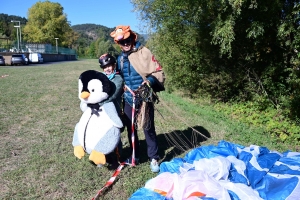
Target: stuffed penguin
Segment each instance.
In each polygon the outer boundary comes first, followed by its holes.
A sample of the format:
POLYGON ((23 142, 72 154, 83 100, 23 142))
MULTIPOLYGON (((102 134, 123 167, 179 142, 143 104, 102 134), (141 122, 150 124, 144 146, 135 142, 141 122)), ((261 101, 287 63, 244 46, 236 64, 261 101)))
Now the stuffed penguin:
POLYGON ((117 146, 120 140, 120 130, 123 126, 113 103, 111 102, 106 103, 101 106, 97 103, 104 101, 110 96, 111 86, 111 82, 103 73, 93 70, 89 70, 82 73, 79 78, 79 98, 81 101, 80 107, 83 113, 78 123, 76 124, 74 132, 72 145, 74 146, 74 154, 77 158, 81 159, 86 153, 90 154, 89 159, 97 165, 106 163, 105 155, 111 153, 117 146))

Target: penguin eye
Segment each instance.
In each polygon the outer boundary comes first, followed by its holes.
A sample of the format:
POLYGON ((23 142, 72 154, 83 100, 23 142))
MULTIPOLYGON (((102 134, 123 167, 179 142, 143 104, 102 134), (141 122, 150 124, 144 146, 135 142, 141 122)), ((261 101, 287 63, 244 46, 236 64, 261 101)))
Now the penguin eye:
POLYGON ((92 92, 94 92, 94 89, 92 89, 92 92))

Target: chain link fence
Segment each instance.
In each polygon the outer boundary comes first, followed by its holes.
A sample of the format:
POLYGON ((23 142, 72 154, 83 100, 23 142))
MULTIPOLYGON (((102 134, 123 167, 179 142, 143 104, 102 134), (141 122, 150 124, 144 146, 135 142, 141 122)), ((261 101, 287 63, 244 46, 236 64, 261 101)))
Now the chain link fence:
POLYGON ((77 55, 76 50, 68 48, 53 46, 50 44, 29 43, 28 43, 21 43, 23 44, 4 45, 0 45, 0 52, 6 52, 25 53, 37 53, 56 54, 62 54, 73 55, 77 55))

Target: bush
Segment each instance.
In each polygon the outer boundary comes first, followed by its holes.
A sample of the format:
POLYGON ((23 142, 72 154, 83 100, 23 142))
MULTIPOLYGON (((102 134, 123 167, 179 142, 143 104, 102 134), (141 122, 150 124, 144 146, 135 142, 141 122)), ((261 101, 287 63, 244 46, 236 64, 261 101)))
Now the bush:
POLYGON ((300 130, 299 121, 295 120, 292 120, 285 116, 285 112, 280 109, 275 109, 270 106, 266 108, 263 108, 260 103, 256 102, 245 102, 247 103, 216 104, 215 106, 219 111, 223 111, 232 118, 238 119, 243 122, 254 126, 259 127, 264 129, 266 133, 270 134, 275 141, 286 143, 293 145, 300 145, 300 130))

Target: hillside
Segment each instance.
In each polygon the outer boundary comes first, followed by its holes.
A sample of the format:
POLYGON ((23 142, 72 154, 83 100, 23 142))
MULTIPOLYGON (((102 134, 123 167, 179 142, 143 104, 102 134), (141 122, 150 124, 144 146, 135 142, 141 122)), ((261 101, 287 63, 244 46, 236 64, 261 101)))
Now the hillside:
POLYGON ((13 30, 15 30, 15 28, 13 26, 12 20, 19 21, 21 25, 25 25, 27 23, 27 19, 23 17, 13 15, 3 14, 5 13, 0 13, 0 36, 2 35, 11 38, 13 30))
MULTIPOLYGON (((113 42, 113 40, 110 36, 110 34, 114 29, 116 27, 110 28, 109 28, 105 26, 94 24, 86 23, 88 24, 80 24, 72 26, 71 27, 73 30, 80 34, 79 40, 84 38, 91 42, 97 40, 98 38, 102 38, 104 40, 108 40, 112 42, 113 42)), ((146 36, 145 34, 141 34, 137 33, 138 35, 139 41, 143 44, 145 44, 146 40, 145 40, 144 36, 146 36)))
MULTIPOLYGON (((78 38, 75 42, 73 46, 73 47, 77 52, 78 57, 95 58, 104 53, 108 52, 112 54, 113 55, 118 55, 120 50, 119 46, 115 44, 112 37, 110 37, 110 33, 114 30, 115 27, 111 28, 101 25, 86 23, 88 24, 80 24, 72 26, 71 27, 77 34, 78 32, 78 38)), ((145 45, 146 41, 143 35, 138 33, 137 32, 139 43, 140 41, 142 45, 145 45)))
POLYGON ((113 41, 109 35, 114 29, 113 28, 109 28, 101 25, 92 24, 86 23, 88 24, 82 24, 71 26, 71 28, 75 31, 80 34, 80 38, 85 38, 89 40, 97 40, 98 38, 102 38, 105 40, 109 40, 113 42, 113 41))
MULTIPOLYGON (((78 51, 79 51, 78 46, 82 51, 83 47, 86 54, 86 51, 93 42, 100 38, 103 41, 108 41, 112 44, 114 43, 112 38, 110 37, 110 33, 114 30, 114 26, 113 28, 109 28, 105 26, 101 25, 87 23, 85 24, 80 24, 71 26, 72 29, 76 32, 77 32, 79 37, 77 39, 71 46, 72 46, 78 51)), ((0 13, 0 36, 7 37, 11 39, 9 40, 14 40, 15 37, 16 39, 16 30, 13 26, 12 20, 19 21, 23 29, 26 24, 28 20, 26 18, 18 16, 5 14, 6 13, 0 13)), ((146 42, 144 38, 144 35, 141 35, 137 32, 139 40, 143 45, 146 42)), ((24 38, 23 36, 23 41, 25 41, 24 38)))

